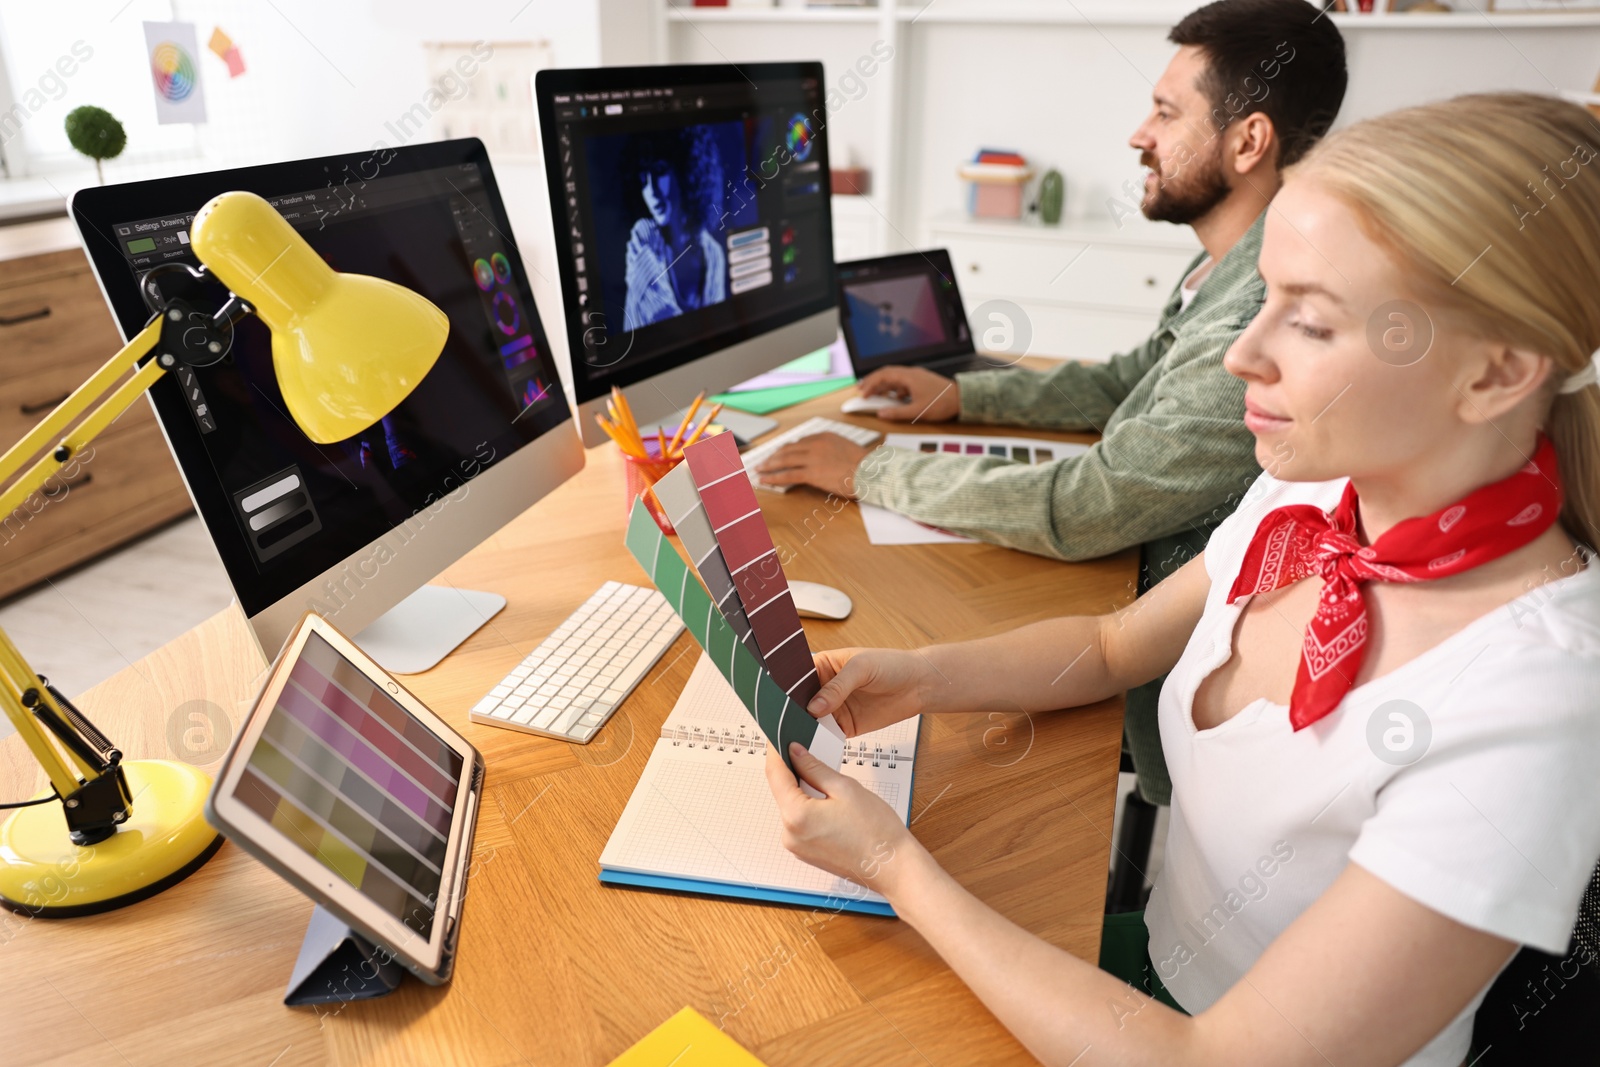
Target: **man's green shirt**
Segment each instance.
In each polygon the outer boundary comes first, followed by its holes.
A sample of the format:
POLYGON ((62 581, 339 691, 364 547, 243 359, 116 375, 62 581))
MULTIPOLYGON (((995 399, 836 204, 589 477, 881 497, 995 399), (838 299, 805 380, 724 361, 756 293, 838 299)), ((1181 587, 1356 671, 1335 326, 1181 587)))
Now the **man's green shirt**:
POLYGON ((1244 383, 1222 368, 1223 355, 1263 305, 1266 293, 1257 269, 1264 213, 1207 275, 1186 308, 1175 287, 1151 336, 1139 347, 1099 364, 1068 362, 1046 372, 1017 369, 960 374, 961 421, 1100 432, 1103 438, 1081 455, 1034 467, 997 458, 926 454, 880 447, 861 462, 854 484, 858 498, 936 526, 998 544, 1067 560, 1094 559, 1142 543, 1156 580, 1173 569, 1169 556, 1191 557, 1261 471, 1254 458, 1254 439, 1242 422, 1244 383))
MULTIPOLYGON (((1260 471, 1254 457, 1254 438, 1243 423, 1244 383, 1223 369, 1223 356, 1265 301, 1265 288, 1257 269, 1265 212, 1206 276, 1186 308, 1176 286, 1152 335, 1141 345, 1102 364, 1066 363, 1045 373, 1019 369, 960 374, 961 421, 1010 424, 1064 430, 1099 430, 1103 437, 1084 454, 1036 467, 995 458, 915 453, 880 446, 862 461, 855 477, 858 498, 936 526, 1028 552, 1074 561, 1099 557, 1136 545, 1142 546, 1138 593, 1143 593, 1202 551, 1213 529, 1229 515, 1260 471)), ((1145 799, 1168 804, 1171 792, 1157 726, 1160 679, 1127 693, 1126 736, 1145 799)), ((1184 276, 1203 260, 1198 255, 1184 276)))

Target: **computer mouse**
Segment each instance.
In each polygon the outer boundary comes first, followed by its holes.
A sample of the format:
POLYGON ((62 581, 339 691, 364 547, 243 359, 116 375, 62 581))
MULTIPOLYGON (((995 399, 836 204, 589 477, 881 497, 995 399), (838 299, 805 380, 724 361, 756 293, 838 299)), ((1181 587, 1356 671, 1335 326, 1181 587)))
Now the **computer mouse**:
POLYGON ((900 406, 905 403, 904 399, 893 395, 880 394, 873 396, 854 396, 844 401, 840 408, 841 413, 858 414, 872 414, 889 407, 900 406))
POLYGON ((833 587, 817 583, 790 580, 788 584, 795 607, 799 615, 805 617, 841 620, 847 617, 853 609, 852 601, 845 593, 833 587))

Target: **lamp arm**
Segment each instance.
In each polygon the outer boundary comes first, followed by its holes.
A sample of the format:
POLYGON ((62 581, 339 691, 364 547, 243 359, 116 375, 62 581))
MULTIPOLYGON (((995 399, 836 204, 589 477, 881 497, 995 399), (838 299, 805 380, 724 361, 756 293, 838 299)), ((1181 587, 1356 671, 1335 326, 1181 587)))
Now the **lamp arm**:
MULTIPOLYGON (((64 803, 74 839, 85 844, 102 838, 127 818, 131 802, 120 768, 120 755, 79 712, 30 667, 7 635, 0 629, 0 705, 64 803)), ((132 340, 0 458, 0 521, 6 519, 108 426, 177 361, 167 352, 139 367, 138 362, 159 344, 169 311, 157 314, 132 340), (54 440, 55 447, 24 469, 26 463, 54 440), (56 437, 76 420, 80 420, 64 436, 56 437)))
POLYGON ((68 749, 65 758, 24 701, 38 701, 44 687, 4 631, 0 629, 0 705, 36 760, 44 769, 52 787, 58 795, 65 797, 79 788, 79 778, 89 779, 99 772, 81 760, 81 755, 68 749))
POLYGON ((155 347, 161 338, 164 317, 158 314, 122 349, 50 413, 31 431, 0 458, 0 518, 0 522, 40 488, 69 460, 129 407, 166 369, 159 360, 150 361, 119 387, 114 384, 155 347), (95 407, 69 434, 59 440, 56 447, 23 472, 24 463, 55 440, 65 428, 91 407, 95 407))

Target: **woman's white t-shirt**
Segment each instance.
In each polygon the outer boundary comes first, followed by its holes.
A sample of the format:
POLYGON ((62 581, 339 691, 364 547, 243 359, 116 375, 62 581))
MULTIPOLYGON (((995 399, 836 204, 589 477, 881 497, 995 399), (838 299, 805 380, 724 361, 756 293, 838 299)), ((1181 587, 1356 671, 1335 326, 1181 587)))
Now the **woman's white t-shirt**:
MULTIPOLYGON (((1169 992, 1191 1014, 1208 1008, 1244 975, 1266 948, 1354 862, 1405 895, 1466 925, 1555 954, 1566 953, 1580 898, 1600 857, 1600 563, 1572 561, 1567 573, 1488 614, 1410 662, 1351 691, 1333 712, 1299 732, 1290 729, 1286 707, 1259 699, 1214 728, 1196 731, 1191 714, 1193 697, 1202 680, 1231 657, 1234 627, 1246 601, 1225 602, 1259 520, 1274 508, 1297 503, 1333 508, 1346 482, 1288 483, 1263 475, 1207 544, 1206 565, 1212 584, 1202 618, 1159 696, 1160 733, 1174 790, 1164 867, 1146 910, 1151 960, 1169 992)), ((1466 1054, 1481 991, 1466 1010, 1406 1065, 1457 1065, 1466 1054)))

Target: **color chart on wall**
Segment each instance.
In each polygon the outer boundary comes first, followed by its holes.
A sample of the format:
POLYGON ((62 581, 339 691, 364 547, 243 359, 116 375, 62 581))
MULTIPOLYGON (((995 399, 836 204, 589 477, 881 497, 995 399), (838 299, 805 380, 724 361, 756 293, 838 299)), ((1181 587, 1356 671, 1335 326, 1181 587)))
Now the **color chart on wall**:
POLYGON ((312 634, 269 716, 238 785, 236 797, 294 844, 425 938, 430 936, 453 807, 463 766, 461 758, 386 694, 381 692, 320 636, 312 634))
POLYGON ((732 434, 722 434, 704 439, 685 450, 685 460, 750 624, 767 669, 784 689, 803 708, 820 688, 812 656, 778 556, 732 434))
POLYGON ((788 744, 798 741, 830 767, 839 768, 846 738, 830 716, 818 720, 788 696, 752 652, 742 644, 698 581, 691 579, 689 567, 663 535, 641 500, 635 499, 625 539, 628 548, 753 717, 770 743, 789 765, 788 744))
POLYGON ((719 610, 741 641, 760 660, 761 654, 732 578, 703 507, 687 464, 680 463, 654 485, 654 491, 719 610))

